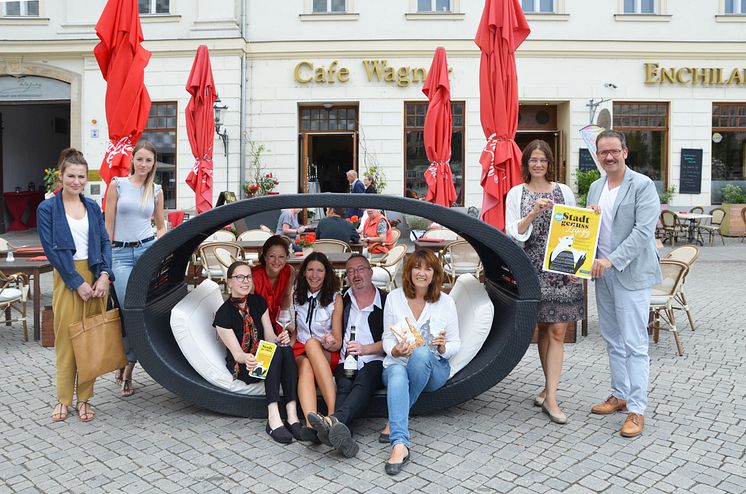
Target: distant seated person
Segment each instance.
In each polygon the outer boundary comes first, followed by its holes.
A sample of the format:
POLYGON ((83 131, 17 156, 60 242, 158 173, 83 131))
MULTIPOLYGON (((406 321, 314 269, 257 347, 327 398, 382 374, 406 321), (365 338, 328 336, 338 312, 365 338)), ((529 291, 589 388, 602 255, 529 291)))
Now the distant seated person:
POLYGON ((417 193, 412 189, 407 188, 405 192, 405 196, 406 198, 419 199, 419 197, 417 193))
POLYGON ((363 234, 361 238, 361 242, 367 245, 368 251, 373 254, 382 253, 386 253, 390 250, 393 239, 393 233, 392 228, 387 218, 383 215, 381 211, 377 209, 366 209, 368 217, 363 228, 363 234))
MULTIPOLYGON (((281 211, 276 230, 276 235, 284 235, 293 240, 295 240, 296 236, 304 231, 305 227, 300 225, 298 219, 298 215, 302 209, 299 208, 282 209, 281 211)), ((293 242, 290 243, 294 251, 299 251, 302 249, 293 242)))
POLYGON ((359 243, 360 236, 352 223, 342 218, 344 212, 344 208, 330 208, 326 208, 326 217, 320 221, 316 228, 316 239, 334 239, 349 243, 359 243))

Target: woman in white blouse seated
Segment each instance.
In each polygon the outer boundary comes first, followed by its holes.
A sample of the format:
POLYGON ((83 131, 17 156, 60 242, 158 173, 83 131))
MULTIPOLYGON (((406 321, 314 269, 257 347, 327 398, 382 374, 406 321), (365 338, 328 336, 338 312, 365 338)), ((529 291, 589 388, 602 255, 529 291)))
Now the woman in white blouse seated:
POLYGON ((383 380, 387 387, 387 398, 390 432, 391 455, 385 466, 386 474, 397 475, 410 457, 410 441, 408 427, 408 411, 423 391, 434 391, 445 385, 450 373, 449 358, 458 352, 460 345, 457 311, 453 299, 441 291, 444 274, 438 259, 431 251, 422 249, 414 252, 405 262, 402 273, 402 287, 394 290, 388 295, 384 309, 383 346, 385 353, 383 380), (418 330, 425 343, 418 347, 414 344, 399 340, 392 330, 392 325, 401 336, 398 326, 406 319, 418 330))
MULTIPOLYGON (((336 401, 336 387, 333 374, 340 360, 339 352, 342 342, 343 303, 339 288, 339 282, 332 265, 324 254, 319 252, 311 252, 302 263, 295 281, 294 293, 295 323, 297 339, 293 346, 298 372, 298 398, 306 418, 310 412, 317 412, 317 386, 320 391, 328 410, 334 410, 336 401)), ((319 442, 315 432, 308 422, 301 432, 301 440, 319 442)))

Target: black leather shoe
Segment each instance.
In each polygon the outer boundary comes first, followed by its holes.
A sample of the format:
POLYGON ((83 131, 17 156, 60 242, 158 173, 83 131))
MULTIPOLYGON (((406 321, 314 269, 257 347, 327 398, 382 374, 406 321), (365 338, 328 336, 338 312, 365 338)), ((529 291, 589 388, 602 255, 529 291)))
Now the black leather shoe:
POLYGON ((385 462, 385 472, 389 475, 393 476, 398 474, 401 472, 404 465, 409 462, 410 454, 408 453, 404 458, 401 463, 393 463, 385 462))
POLYGON ((301 441, 302 439, 301 435, 303 426, 300 422, 295 422, 292 424, 285 423, 285 427, 289 430, 292 435, 296 440, 301 441))
POLYGON ((347 458, 355 457, 359 450, 359 446, 352 438, 349 428, 344 424, 338 421, 336 421, 329 430, 328 438, 332 446, 344 456, 347 458))
POLYGON ((309 412, 307 415, 308 421, 310 422, 311 426, 316 432, 318 438, 321 443, 329 446, 333 446, 329 439, 329 435, 330 427, 329 425, 323 416, 315 412, 309 412))
POLYGON ((378 442, 380 443, 389 444, 390 442, 390 434, 382 433, 380 433, 378 437, 378 442))
POLYGON ((270 427, 269 423, 267 423, 265 431, 277 442, 283 444, 288 444, 292 442, 293 437, 290 431, 283 425, 273 430, 270 427))

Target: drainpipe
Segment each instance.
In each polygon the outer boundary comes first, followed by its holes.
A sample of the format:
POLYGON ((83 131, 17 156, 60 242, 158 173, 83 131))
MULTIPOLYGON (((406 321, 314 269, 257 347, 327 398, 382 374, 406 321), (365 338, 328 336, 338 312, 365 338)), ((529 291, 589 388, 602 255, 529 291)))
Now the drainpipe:
POLYGON ((239 156, 239 198, 244 198, 245 192, 242 186, 246 180, 245 176, 246 164, 246 139, 248 110, 247 105, 247 91, 248 87, 247 74, 247 62, 246 37, 248 0, 243 0, 241 10, 241 25, 240 29, 243 46, 241 62, 241 74, 240 109, 239 156))

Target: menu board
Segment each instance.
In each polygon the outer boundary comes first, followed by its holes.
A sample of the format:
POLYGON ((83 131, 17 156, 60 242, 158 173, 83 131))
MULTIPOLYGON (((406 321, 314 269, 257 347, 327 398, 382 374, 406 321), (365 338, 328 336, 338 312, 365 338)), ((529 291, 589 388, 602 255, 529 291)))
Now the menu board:
POLYGON ((701 193, 702 163, 703 153, 703 149, 691 149, 681 148, 680 179, 679 192, 685 194, 697 194, 701 193))
POLYGON ((596 166, 595 161, 588 148, 579 148, 579 169, 583 171, 595 170, 596 166))

